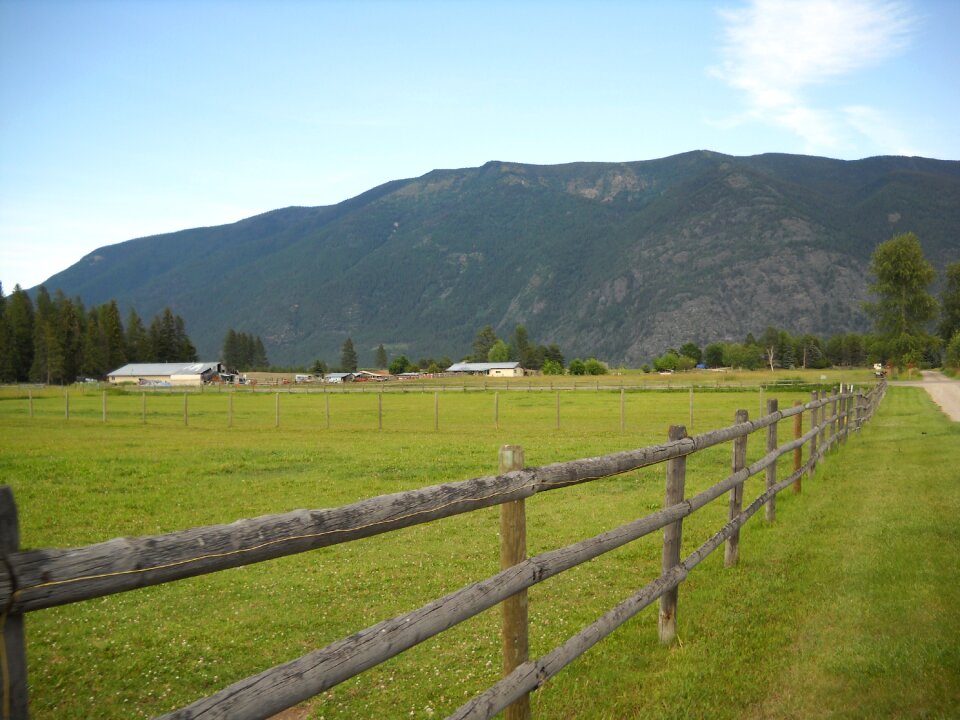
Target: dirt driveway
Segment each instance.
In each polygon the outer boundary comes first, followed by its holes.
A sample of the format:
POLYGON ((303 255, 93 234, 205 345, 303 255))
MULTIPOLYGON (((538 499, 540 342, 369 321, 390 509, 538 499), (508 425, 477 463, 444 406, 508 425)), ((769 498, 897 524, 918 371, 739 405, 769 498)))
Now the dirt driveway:
POLYGON ((895 382, 899 385, 916 386, 925 388, 933 400, 952 421, 960 421, 960 382, 952 379, 937 371, 922 371, 923 381, 895 382))

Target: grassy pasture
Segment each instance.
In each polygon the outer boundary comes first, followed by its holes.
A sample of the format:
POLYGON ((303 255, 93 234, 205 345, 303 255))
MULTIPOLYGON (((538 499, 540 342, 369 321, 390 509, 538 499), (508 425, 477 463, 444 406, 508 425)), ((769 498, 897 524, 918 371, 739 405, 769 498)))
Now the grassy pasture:
MULTIPOLYGON (((650 608, 560 675, 532 699, 537 718, 841 716, 853 690, 880 716, 947 716, 960 707, 960 622, 947 609, 960 606, 960 568, 934 561, 960 552, 958 485, 941 476, 960 459, 955 429, 918 390, 893 389, 875 423, 831 457, 799 497, 783 493, 775 526, 754 518, 741 535, 741 567, 723 571, 721 552, 709 558, 680 589, 679 645, 665 650, 656 642, 656 609, 650 608), (940 524, 902 510, 930 506, 944 514, 940 524), (868 554, 868 567, 856 564, 859 550, 868 554)), ((34 397, 34 418, 27 418, 25 391, 0 392, 0 469, 17 496, 24 547, 79 545, 124 535, 150 534, 303 507, 331 507, 374 495, 494 472, 500 444, 522 444, 531 466, 663 442, 669 423, 689 424, 688 392, 627 392, 625 431, 620 431, 620 392, 561 393, 561 429, 557 431, 555 393, 500 393, 500 430, 493 426, 493 392, 441 392, 439 430, 435 430, 433 393, 385 394, 382 431, 377 430, 377 398, 374 393, 331 395, 331 427, 326 429, 323 394, 283 394, 280 428, 276 428, 274 394, 238 394, 234 399, 234 427, 226 428, 226 394, 190 395, 190 426, 183 426, 183 395, 148 396, 148 425, 141 424, 141 395, 108 393, 109 422, 101 422, 101 393, 71 396, 69 422, 63 418, 63 396, 55 391, 34 397)), ((28 615, 27 626, 33 717, 147 717, 172 709, 234 681, 405 611, 498 570, 498 514, 493 509, 311 553, 28 615)), ((499 665, 498 613, 493 609, 310 702, 315 717, 441 717, 497 678, 499 665)), ((543 655, 659 572, 659 533, 531 589, 531 654, 543 655)), ((661 507, 663 492, 662 466, 535 497, 527 503, 529 550, 535 554, 601 532, 661 507)), ((758 392, 695 392, 694 433, 727 425, 739 406, 758 413, 758 392)), ((697 454, 688 463, 688 494, 705 487, 727 474, 729 446, 697 454)), ((723 498, 684 523, 684 555, 705 539, 726 519, 723 498)), ((784 407, 809 394, 768 390, 784 407)), ((749 443, 749 460, 763 453, 758 436, 749 443)), ((745 498, 756 496, 763 479, 749 480, 745 498)), ((848 707, 846 717, 862 716, 860 705, 848 707)), ((793 431, 790 420, 781 426, 781 438, 793 431)))

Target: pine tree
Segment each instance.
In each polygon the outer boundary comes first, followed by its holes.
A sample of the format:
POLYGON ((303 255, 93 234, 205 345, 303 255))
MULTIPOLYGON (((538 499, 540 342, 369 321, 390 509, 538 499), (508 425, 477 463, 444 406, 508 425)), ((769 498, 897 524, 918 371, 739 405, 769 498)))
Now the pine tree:
POLYGON ((379 369, 386 369, 388 362, 387 354, 384 347, 382 343, 378 347, 376 352, 374 365, 379 369))
POLYGON ((185 322, 181 316, 176 315, 174 319, 174 343, 176 350, 177 357, 176 361, 191 362, 196 362, 198 358, 197 352, 185 329, 185 322))
POLYGON ((126 339, 116 300, 112 300, 98 308, 98 321, 102 332, 103 342, 105 343, 104 352, 108 372, 119 368, 127 363, 126 339))
POLYGON ((106 344, 102 336, 98 312, 95 307, 89 312, 84 333, 83 346, 83 361, 81 371, 83 375, 95 378, 102 377, 108 372, 117 368, 108 368, 105 352, 106 344))
POLYGON ((63 359, 60 378, 61 382, 73 382, 81 373, 83 341, 85 322, 82 303, 78 297, 75 301, 68 299, 59 288, 54 295, 54 305, 56 309, 56 326, 55 330, 62 353, 63 359))
POLYGON ((256 336, 255 340, 252 366, 263 371, 269 369, 269 363, 266 351, 260 336, 256 336))
POLYGON ((147 330, 135 309, 131 307, 128 313, 125 337, 125 343, 127 362, 142 363, 150 361, 150 345, 147 330))
POLYGON ((231 326, 228 330, 224 338, 222 349, 222 361, 227 368, 235 370, 239 370, 242 365, 239 361, 240 357, 239 338, 237 333, 231 326))
MULTIPOLYGON (((59 347, 52 347, 56 337, 51 327, 54 321, 54 310, 53 303, 46 288, 41 285, 38 289, 37 293, 36 312, 34 318, 33 347, 33 358, 29 372, 29 377, 33 382, 51 383, 50 364, 50 359, 49 355, 51 350, 57 353, 62 352, 59 347)), ((60 358, 54 356, 53 363, 56 368, 61 365, 60 358)))
POLYGON ((7 300, 4 316, 7 318, 12 339, 12 347, 11 358, 17 382, 23 382, 28 381, 33 360, 35 312, 30 296, 17 283, 12 294, 7 300))
POLYGON ((151 361, 161 363, 174 361, 174 336, 175 328, 172 311, 166 307, 162 314, 155 316, 151 322, 149 332, 151 351, 151 361))
POLYGON ((14 345, 12 329, 6 312, 6 300, 0 282, 0 383, 10 383, 16 381, 16 372, 14 364, 14 345))
POLYGON ((340 363, 342 372, 356 372, 358 365, 358 358, 351 338, 348 337, 341 348, 340 363))

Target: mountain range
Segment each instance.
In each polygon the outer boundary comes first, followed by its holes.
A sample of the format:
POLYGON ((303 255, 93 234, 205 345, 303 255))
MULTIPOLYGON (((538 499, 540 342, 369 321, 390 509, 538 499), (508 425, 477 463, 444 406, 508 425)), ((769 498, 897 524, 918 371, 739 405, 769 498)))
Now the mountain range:
POLYGON ((436 170, 418 178, 389 182, 336 205, 279 209, 234 223, 142 238, 100 248, 43 283, 91 306, 113 299, 149 318, 168 307, 183 318, 202 359, 217 358, 228 328, 261 336, 273 364, 304 364, 320 358, 335 366, 342 343, 351 336, 362 365, 372 363, 374 350, 381 342, 391 354, 460 358, 469 352, 477 331, 488 323, 504 338, 520 323, 535 343, 559 345, 568 358, 595 356, 614 365, 636 366, 682 342, 741 341, 748 332, 760 333, 767 325, 820 336, 871 329, 860 305, 867 297, 869 257, 877 244, 905 231, 918 234, 926 256, 937 269, 960 258, 960 162, 910 157, 877 157, 854 161, 780 154, 739 157, 698 150, 657 160, 617 163, 585 162, 545 166, 493 161, 476 168, 436 170))

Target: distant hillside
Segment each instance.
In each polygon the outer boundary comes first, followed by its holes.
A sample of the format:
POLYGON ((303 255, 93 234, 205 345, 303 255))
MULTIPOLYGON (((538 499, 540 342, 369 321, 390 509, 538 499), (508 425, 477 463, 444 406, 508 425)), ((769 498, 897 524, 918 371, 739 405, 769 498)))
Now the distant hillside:
POLYGON ((320 357, 335 365, 344 339, 351 335, 363 365, 371 363, 377 344, 412 357, 448 355, 456 360, 467 352, 478 329, 489 322, 503 337, 523 323, 536 343, 557 343, 569 357, 590 355, 633 367, 684 341, 738 340, 771 324, 795 332, 831 333, 869 329, 858 304, 865 298, 865 270, 874 245, 904 231, 917 232, 928 258, 938 267, 960 258, 960 162, 894 157, 849 161, 775 154, 741 158, 700 150, 654 161, 537 166, 495 161, 478 168, 433 171, 420 178, 390 182, 335 206, 281 209, 225 226, 195 229, 134 240, 99 249, 44 283, 94 305, 114 298, 148 318, 168 306, 183 318, 202 358, 216 358, 228 327, 261 336, 274 363, 306 363, 320 357))

